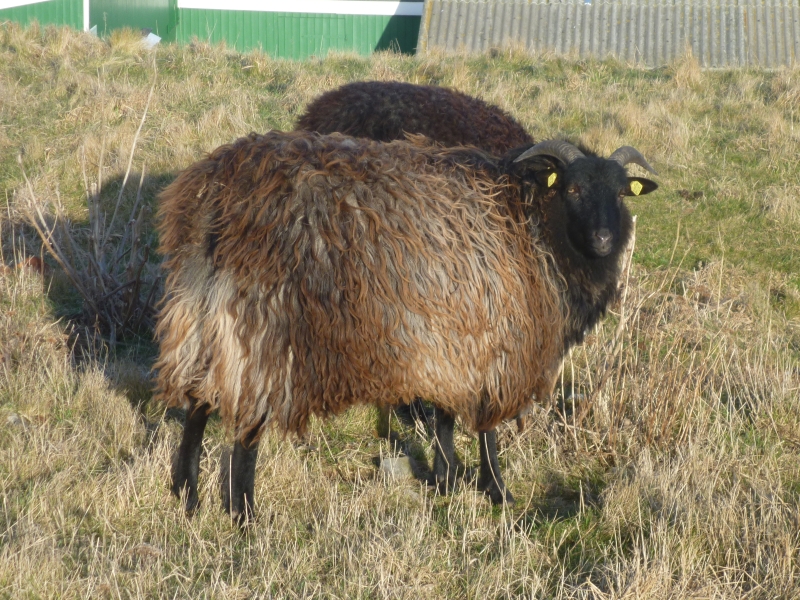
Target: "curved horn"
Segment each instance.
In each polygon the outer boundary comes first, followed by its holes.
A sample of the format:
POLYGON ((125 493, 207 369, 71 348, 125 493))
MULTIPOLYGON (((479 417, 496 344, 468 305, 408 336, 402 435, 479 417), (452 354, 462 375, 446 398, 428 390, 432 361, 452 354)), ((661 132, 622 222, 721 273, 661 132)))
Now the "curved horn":
POLYGON ((568 142, 560 140, 548 140, 536 144, 524 152, 513 161, 516 163, 533 156, 544 155, 555 157, 568 165, 579 158, 583 158, 586 156, 577 148, 568 142))
POLYGON ((617 162, 624 167, 626 164, 633 163, 640 165, 648 171, 656 175, 657 173, 640 152, 631 146, 622 146, 615 151, 608 159, 617 162))

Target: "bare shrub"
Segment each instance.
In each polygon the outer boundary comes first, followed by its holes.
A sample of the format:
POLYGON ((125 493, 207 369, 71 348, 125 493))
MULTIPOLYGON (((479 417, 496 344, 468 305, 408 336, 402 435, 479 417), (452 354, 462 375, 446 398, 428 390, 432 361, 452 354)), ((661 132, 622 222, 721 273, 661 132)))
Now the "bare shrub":
POLYGON ((123 195, 129 180, 138 138, 145 120, 155 85, 154 81, 137 131, 132 142, 127 167, 117 198, 110 215, 105 211, 100 198, 104 178, 103 167, 104 145, 101 151, 96 182, 90 183, 86 168, 85 149, 82 149, 82 172, 88 209, 88 224, 84 227, 77 226, 70 219, 58 192, 53 200, 47 201, 38 197, 19 157, 26 188, 20 196, 21 211, 24 218, 36 231, 44 247, 60 266, 83 300, 83 322, 107 336, 112 348, 120 336, 152 328, 154 324, 155 304, 159 297, 161 279, 156 265, 149 263, 153 249, 147 240, 149 207, 142 205, 142 188, 146 170, 143 165, 135 200, 128 211, 128 218, 122 221, 123 195))

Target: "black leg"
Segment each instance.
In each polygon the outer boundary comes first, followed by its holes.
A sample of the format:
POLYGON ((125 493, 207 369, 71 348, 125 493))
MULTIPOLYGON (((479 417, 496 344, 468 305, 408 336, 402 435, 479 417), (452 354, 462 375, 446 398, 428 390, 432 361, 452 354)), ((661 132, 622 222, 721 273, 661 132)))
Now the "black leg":
POLYGON ((206 406, 195 403, 189 410, 185 420, 182 440, 173 461, 172 478, 172 492, 179 498, 185 493, 185 505, 187 513, 192 513, 198 505, 198 496, 197 489, 199 470, 199 464, 202 447, 202 440, 209 415, 206 406))
POLYGON ((376 428, 378 437, 389 440, 391 431, 391 422, 392 408, 388 405, 378 405, 378 414, 376 428))
POLYGON ((435 415, 434 455, 433 468, 433 475, 434 481, 441 493, 445 493, 454 489, 457 478, 464 475, 464 466, 456 456, 454 444, 454 428, 455 418, 451 415, 436 407, 435 415))
POLYGON ((424 401, 417 396, 409 405, 402 404, 393 407, 389 405, 382 405, 378 406, 378 418, 376 426, 378 437, 386 439, 390 439, 391 435, 391 417, 393 412, 401 422, 408 426, 415 427, 419 424, 430 434, 431 432, 431 417, 425 405, 424 401))
POLYGON ((426 405, 422 398, 417 397, 408 405, 409 415, 414 428, 421 424, 424 430, 430 435, 432 434, 432 425, 433 415, 426 405))
POLYGON ((497 455, 496 438, 496 430, 479 433, 480 457, 480 469, 478 481, 478 489, 489 495, 492 503, 496 505, 504 502, 510 505, 514 504, 514 498, 506 487, 501 474, 497 455))
POLYGON ((255 472, 258 450, 258 443, 248 443, 248 439, 243 442, 237 440, 234 445, 232 453, 225 453, 222 458, 220 482, 223 507, 240 526, 243 526, 254 517, 254 484, 255 472))

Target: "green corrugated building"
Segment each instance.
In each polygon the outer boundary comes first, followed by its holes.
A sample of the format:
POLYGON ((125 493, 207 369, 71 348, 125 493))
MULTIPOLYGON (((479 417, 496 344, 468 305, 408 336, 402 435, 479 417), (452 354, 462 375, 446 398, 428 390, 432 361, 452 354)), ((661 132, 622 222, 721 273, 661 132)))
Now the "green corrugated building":
POLYGON ((7 21, 13 21, 26 25, 35 20, 42 24, 67 25, 79 29, 87 29, 89 0, 0 0, 0 22, 7 21))
POLYGON ((174 41, 175 30, 178 19, 176 0, 87 0, 90 4, 90 27, 95 27, 98 34, 102 36, 107 35, 110 31, 123 27, 130 27, 136 29, 148 29, 166 41, 174 41))
POLYGON ((422 10, 422 1, 350 0, 177 0, 179 18, 176 31, 176 40, 187 42, 194 36, 214 42, 223 40, 240 50, 259 48, 273 56, 301 59, 313 55, 325 55, 331 49, 353 51, 366 55, 376 50, 394 48, 403 52, 413 52, 416 46, 422 10))
POLYGON ((84 30, 95 27, 101 37, 116 28, 126 26, 138 29, 148 29, 166 41, 188 42, 195 37, 212 42, 223 41, 240 51, 259 48, 272 56, 299 59, 314 55, 323 57, 330 50, 353 51, 365 55, 377 50, 392 49, 408 53, 415 52, 423 4, 421 0, 217 0, 0 0, 0 20, 10 20, 27 23, 34 19, 43 24, 66 24, 84 30))

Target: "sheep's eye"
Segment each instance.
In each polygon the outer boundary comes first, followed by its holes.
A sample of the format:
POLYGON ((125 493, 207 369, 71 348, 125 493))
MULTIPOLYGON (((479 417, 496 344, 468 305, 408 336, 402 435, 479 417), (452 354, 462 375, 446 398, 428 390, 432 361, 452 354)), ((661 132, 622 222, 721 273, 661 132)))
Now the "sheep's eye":
POLYGON ((576 184, 572 184, 568 186, 566 190, 568 194, 577 195, 579 192, 579 188, 576 184))

